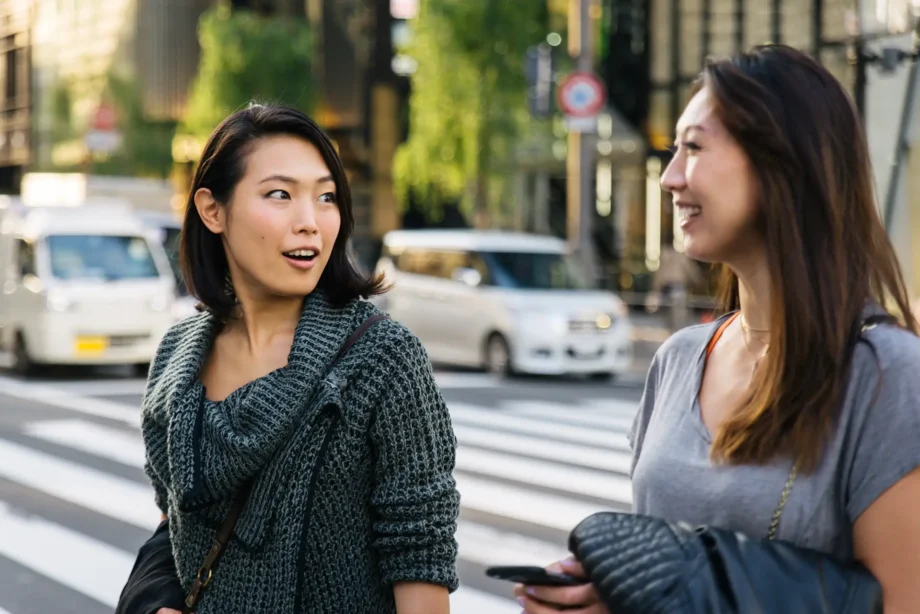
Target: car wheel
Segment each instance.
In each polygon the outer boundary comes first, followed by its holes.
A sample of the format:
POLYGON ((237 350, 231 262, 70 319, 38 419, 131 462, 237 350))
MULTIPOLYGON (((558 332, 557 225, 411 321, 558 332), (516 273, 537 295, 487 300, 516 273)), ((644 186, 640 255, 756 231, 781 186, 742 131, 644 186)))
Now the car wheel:
POLYGON ((615 375, 610 372, 597 372, 589 375, 589 379, 592 381, 602 383, 610 382, 615 379, 615 375))
POLYGON ((13 350, 13 372, 21 376, 27 376, 31 374, 35 371, 35 364, 29 355, 23 334, 17 331, 15 338, 13 350))
POLYGON ((501 335, 496 333, 489 337, 486 348, 486 365, 487 369, 491 374, 502 377, 508 376, 512 373, 511 358, 510 350, 507 342, 501 335))

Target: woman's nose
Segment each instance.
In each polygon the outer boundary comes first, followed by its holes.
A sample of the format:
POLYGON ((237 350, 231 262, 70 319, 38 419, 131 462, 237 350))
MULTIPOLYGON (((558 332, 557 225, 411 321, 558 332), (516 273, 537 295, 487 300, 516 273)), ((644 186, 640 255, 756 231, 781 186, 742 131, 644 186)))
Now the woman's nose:
POLYGON ((300 233, 315 234, 318 230, 315 207, 310 201, 296 208, 296 217, 294 221, 293 229, 295 233, 300 233))
POLYGON ((670 161, 660 179, 660 184, 662 189, 668 192, 674 192, 683 189, 686 185, 686 180, 683 165, 676 157, 670 161))

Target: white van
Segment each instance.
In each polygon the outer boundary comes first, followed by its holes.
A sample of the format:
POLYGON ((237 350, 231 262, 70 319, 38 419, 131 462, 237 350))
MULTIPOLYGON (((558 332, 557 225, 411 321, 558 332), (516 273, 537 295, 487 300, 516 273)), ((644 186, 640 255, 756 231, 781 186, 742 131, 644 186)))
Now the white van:
POLYGON ((631 328, 624 302, 611 292, 593 289, 568 253, 565 242, 554 237, 505 232, 470 230, 398 230, 386 234, 377 268, 394 287, 381 298, 381 306, 420 337, 434 363, 485 368, 495 373, 586 374, 602 380, 629 371, 632 360, 631 328))
POLYGON ((0 213, 0 347, 15 370, 25 374, 40 364, 75 364, 86 365, 125 364, 144 369, 153 357, 158 343, 172 322, 171 312, 174 289, 173 276, 163 247, 148 239, 139 220, 125 206, 88 204, 71 207, 26 207, 15 201, 8 201, 0 213))

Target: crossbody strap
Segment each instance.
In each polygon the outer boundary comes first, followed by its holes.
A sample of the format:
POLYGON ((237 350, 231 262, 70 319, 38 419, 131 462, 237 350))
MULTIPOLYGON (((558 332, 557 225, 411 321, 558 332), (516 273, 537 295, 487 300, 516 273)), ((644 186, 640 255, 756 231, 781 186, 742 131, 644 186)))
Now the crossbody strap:
MULTIPOLYGON (((767 536, 767 540, 774 540, 776 536, 781 517, 798 474, 799 464, 796 460, 786 481, 777 507, 772 516, 767 536)), ((860 323, 860 327, 856 343, 866 341, 863 336, 866 332, 882 324, 898 325, 898 320, 889 314, 885 313, 870 316, 866 318, 860 323)))
MULTIPOLYGON (((191 614, 200 601, 204 589, 210 584, 215 570, 228 544, 236 524, 246 504, 252 489, 253 481, 248 481, 240 490, 217 533, 213 544, 196 575, 187 594, 182 614, 191 614)), ((330 369, 340 361, 363 335, 366 331, 378 322, 390 318, 382 314, 375 314, 364 321, 345 341, 339 351, 330 364, 330 369)))

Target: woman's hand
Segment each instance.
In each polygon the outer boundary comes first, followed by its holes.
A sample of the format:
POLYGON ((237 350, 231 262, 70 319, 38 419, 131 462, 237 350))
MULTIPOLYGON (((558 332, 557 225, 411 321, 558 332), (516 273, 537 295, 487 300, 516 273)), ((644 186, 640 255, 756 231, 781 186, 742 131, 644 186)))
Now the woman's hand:
MULTIPOLYGON (((560 611, 555 606, 577 607, 567 610, 573 614, 609 614, 605 607, 601 604, 592 584, 588 583, 580 586, 568 587, 548 587, 515 585, 514 590, 515 595, 527 614, 555 614, 560 611)), ((566 559, 546 567, 549 572, 564 573, 578 577, 587 577, 581 564, 571 559, 566 559)))
POLYGON ((161 608, 154 614, 181 614, 180 611, 174 609, 168 608, 161 608))

